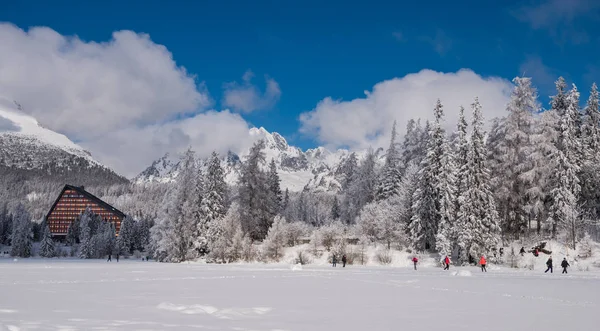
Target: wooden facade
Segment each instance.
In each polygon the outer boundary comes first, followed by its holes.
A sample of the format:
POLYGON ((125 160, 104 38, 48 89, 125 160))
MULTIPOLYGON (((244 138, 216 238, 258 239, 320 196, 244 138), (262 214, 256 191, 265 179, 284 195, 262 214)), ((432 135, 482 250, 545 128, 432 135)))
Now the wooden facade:
POLYGON ((101 216, 103 220, 114 223, 117 235, 120 229, 120 226, 125 214, 88 192, 83 189, 85 188, 69 185, 65 185, 57 199, 47 214, 46 219, 52 236, 57 237, 62 237, 66 236, 69 225, 81 214, 89 207, 93 213, 101 216))

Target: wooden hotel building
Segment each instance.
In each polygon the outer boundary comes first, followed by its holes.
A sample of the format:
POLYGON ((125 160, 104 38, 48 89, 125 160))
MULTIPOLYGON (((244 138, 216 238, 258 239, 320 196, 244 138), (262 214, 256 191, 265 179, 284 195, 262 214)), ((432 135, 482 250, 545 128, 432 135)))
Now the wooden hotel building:
POLYGON ((65 186, 49 211, 46 218, 52 236, 60 238, 66 236, 69 225, 81 214, 89 207, 93 213, 101 216, 104 221, 113 223, 117 234, 119 233, 121 222, 125 218, 125 214, 92 194, 84 190, 84 187, 80 187, 69 185, 65 186))

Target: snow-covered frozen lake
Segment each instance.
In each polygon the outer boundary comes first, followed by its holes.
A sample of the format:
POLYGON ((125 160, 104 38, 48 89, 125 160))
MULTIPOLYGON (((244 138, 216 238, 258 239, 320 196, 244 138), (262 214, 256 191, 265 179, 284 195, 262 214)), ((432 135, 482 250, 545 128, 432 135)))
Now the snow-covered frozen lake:
POLYGON ((435 268, 424 268, 417 271, 406 268, 348 267, 344 269, 318 266, 292 270, 291 266, 247 265, 164 264, 138 261, 105 262, 97 260, 22 260, 0 259, 0 330, 266 330, 497 330, 502 331, 531 330, 597 330, 600 307, 600 273, 572 271, 570 275, 545 274, 541 271, 529 271, 492 268, 486 275, 475 268, 451 268, 450 272, 435 268))

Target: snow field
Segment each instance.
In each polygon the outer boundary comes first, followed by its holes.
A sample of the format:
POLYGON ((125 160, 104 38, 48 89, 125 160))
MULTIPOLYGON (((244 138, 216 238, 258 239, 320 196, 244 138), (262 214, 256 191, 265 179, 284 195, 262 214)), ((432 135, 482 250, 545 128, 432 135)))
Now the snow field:
POLYGON ((597 312, 600 307, 600 271, 572 272, 568 275, 545 274, 541 271, 499 268, 482 274, 477 267, 451 268, 449 272, 437 268, 425 267, 415 271, 410 268, 349 266, 345 268, 313 265, 304 266, 253 264, 216 265, 196 263, 168 264, 135 261, 105 262, 100 260, 36 259, 0 259, 0 330, 303 330, 552 330, 594 330, 597 324, 597 312))

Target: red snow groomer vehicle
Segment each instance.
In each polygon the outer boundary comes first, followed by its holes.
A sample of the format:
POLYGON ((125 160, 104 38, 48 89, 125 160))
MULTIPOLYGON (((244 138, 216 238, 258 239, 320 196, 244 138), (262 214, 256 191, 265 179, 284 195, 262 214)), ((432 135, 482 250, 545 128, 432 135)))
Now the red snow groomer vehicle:
POLYGON ((529 252, 532 252, 534 256, 538 257, 540 252, 549 255, 553 254, 551 253, 553 252, 546 249, 545 250, 546 242, 543 242, 532 248, 533 249, 529 252))

